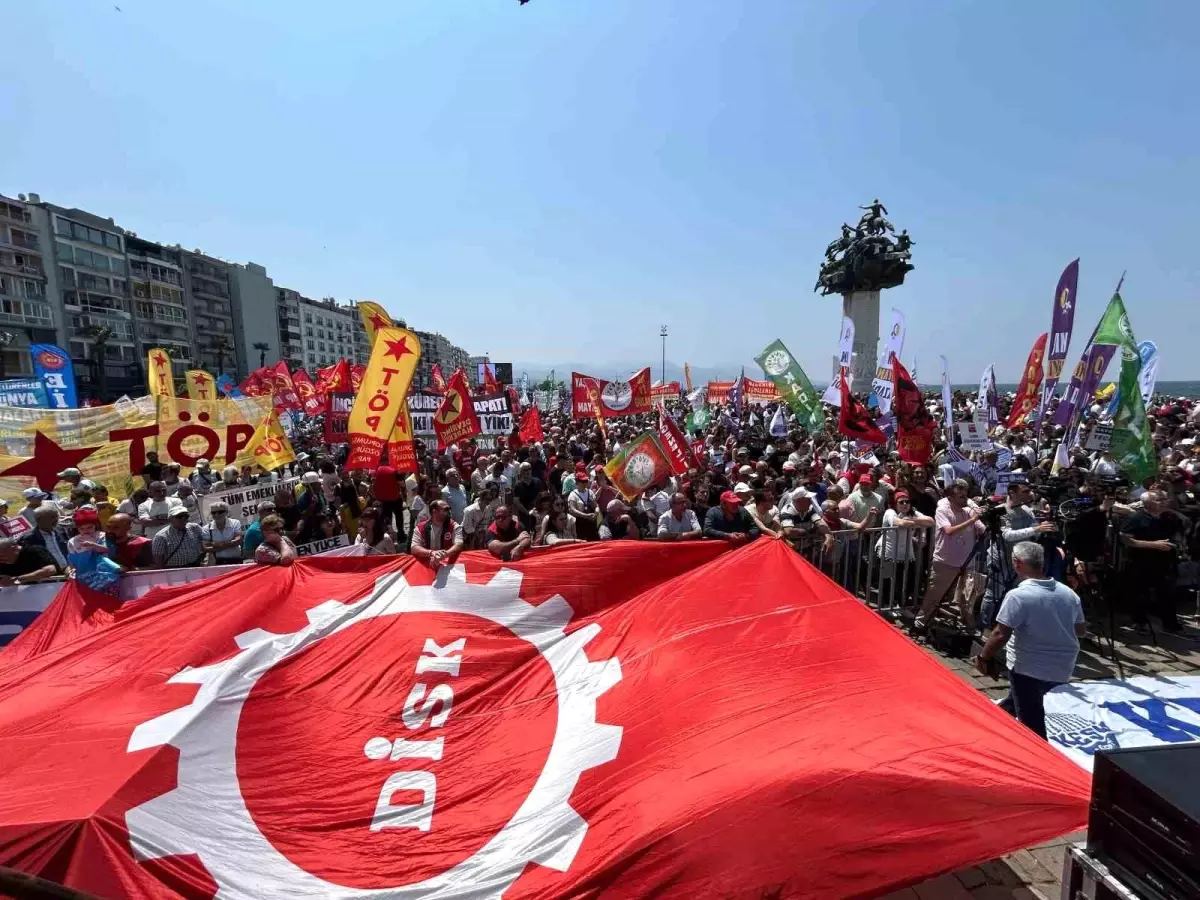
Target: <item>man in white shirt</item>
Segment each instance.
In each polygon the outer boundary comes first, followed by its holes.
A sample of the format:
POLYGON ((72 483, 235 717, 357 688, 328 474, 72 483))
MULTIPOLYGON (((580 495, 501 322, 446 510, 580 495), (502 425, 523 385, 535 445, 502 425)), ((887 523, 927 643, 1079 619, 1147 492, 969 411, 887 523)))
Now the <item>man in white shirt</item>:
POLYGON ((702 536, 702 527, 694 511, 689 507, 687 496, 679 492, 670 497, 669 510, 658 518, 656 536, 659 541, 699 540, 702 536))
POLYGON ((672 501, 672 494, 668 489, 668 479, 653 486, 644 493, 639 503, 639 508, 646 513, 649 520, 651 532, 656 534, 659 520, 670 512, 672 501))
POLYGON ((461 522, 468 503, 467 494, 461 483, 461 477, 456 469, 450 468, 446 473, 447 484, 443 487, 441 492, 443 497, 450 506, 451 516, 456 522, 461 522))
POLYGON ((174 496, 168 496, 166 483, 160 481, 154 481, 148 487, 150 498, 140 505, 138 511, 138 519, 143 528, 143 535, 151 539, 169 525, 171 513, 177 508, 183 508, 178 498, 174 496))
POLYGON ((487 529, 491 524, 496 506, 496 492, 490 487, 485 485, 478 492, 474 501, 465 507, 461 526, 465 541, 471 549, 482 549, 486 541, 487 529))
POLYGON ((210 510, 212 517, 202 530, 202 545, 206 552, 213 552, 216 564, 239 564, 242 560, 243 527, 241 521, 228 517, 228 505, 223 500, 213 503, 210 510))

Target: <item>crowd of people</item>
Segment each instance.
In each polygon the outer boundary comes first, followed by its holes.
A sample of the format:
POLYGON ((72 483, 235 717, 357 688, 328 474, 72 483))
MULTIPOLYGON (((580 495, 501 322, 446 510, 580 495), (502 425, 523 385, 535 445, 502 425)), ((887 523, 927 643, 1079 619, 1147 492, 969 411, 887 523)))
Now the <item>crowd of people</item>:
MULTIPOLYGON (((1068 465, 1056 468, 1053 459, 1064 429, 1055 426, 991 429, 991 448, 972 454, 956 446, 959 436, 943 434, 925 463, 904 462, 894 448, 857 446, 836 433, 836 410, 828 410, 826 430, 810 434, 787 415, 787 433, 768 434, 774 406, 723 410, 703 432, 690 435, 695 466, 651 485, 634 497, 622 497, 604 469, 623 444, 655 425, 657 413, 599 423, 553 410, 543 414, 543 439, 523 442, 516 427, 508 437, 474 440, 442 449, 417 441, 418 471, 400 472, 385 463, 372 470, 345 470, 346 446, 325 446, 319 420, 300 423, 292 440, 298 460, 276 472, 228 467, 218 473, 203 459, 188 476, 151 454, 138 489, 118 500, 76 468, 58 473, 65 488, 54 497, 30 487, 18 511, 34 527, 22 540, 0 540, 0 584, 19 584, 70 574, 103 591, 129 570, 243 563, 290 565, 304 544, 342 535, 369 554, 409 553, 432 568, 452 564, 463 550, 478 550, 510 562, 557 545, 614 540, 721 540, 736 546, 765 537, 786 541, 855 594, 892 597, 916 634, 926 633, 945 606, 963 631, 1013 635, 1009 596, 1040 562, 1046 578, 1085 587, 1097 558, 1119 558, 1131 616, 1142 625, 1153 612, 1167 631, 1180 628, 1175 611, 1180 580, 1199 557, 1200 402, 1159 398, 1150 412, 1159 471, 1140 483, 1130 484, 1108 451, 1068 448, 1068 465), (1073 505, 1101 519, 1095 560, 1076 559, 1064 549, 1064 510, 1073 505), (274 483, 278 487, 244 522, 224 502, 201 503, 199 498, 221 489, 274 483)), ((971 421, 976 413, 974 394, 953 394, 955 421, 971 421)), ((941 397, 930 395, 927 407, 936 420, 942 421, 941 397)), ((662 413, 683 420, 683 401, 667 403, 662 413)))

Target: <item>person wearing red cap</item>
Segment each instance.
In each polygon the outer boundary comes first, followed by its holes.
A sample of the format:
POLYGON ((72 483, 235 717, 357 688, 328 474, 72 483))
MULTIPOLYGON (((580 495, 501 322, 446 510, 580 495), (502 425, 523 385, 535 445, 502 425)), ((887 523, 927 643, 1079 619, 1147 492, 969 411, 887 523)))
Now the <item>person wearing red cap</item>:
POLYGON ((567 513, 574 519, 576 535, 580 540, 593 541, 600 539, 597 520, 597 503, 589 488, 589 480, 585 466, 580 465, 575 472, 575 483, 567 498, 567 513))
POLYGON ((759 536, 759 531, 736 493, 730 491, 726 491, 720 495, 720 504, 708 510, 704 526, 704 537, 723 540, 735 545, 741 545, 759 536))

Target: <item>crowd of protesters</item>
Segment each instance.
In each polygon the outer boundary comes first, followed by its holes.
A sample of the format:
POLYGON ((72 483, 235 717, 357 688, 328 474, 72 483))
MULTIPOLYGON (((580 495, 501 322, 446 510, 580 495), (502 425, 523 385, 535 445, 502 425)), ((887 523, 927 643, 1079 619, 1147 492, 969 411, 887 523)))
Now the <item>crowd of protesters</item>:
MULTIPOLYGON (((1127 522, 1125 548, 1140 567, 1154 568, 1157 596, 1150 605, 1170 628, 1176 624, 1166 599, 1175 564, 1195 554, 1200 508, 1192 481, 1200 476, 1200 404, 1162 399, 1151 412, 1161 471, 1141 484, 1124 484, 1110 455, 1073 448, 1068 467, 1051 476, 1056 429, 994 429, 995 448, 973 458, 970 476, 955 466, 943 441, 924 465, 902 462, 895 450, 858 448, 835 433, 837 410, 828 410, 826 431, 811 435, 791 420, 786 434, 767 434, 774 407, 746 407, 736 422, 727 410, 695 438, 696 467, 656 483, 635 497, 621 497, 603 468, 623 444, 654 424, 656 415, 609 420, 603 432, 595 419, 573 419, 565 412, 546 412, 542 441, 523 442, 516 429, 486 450, 475 439, 443 450, 418 440, 418 471, 402 473, 385 464, 371 471, 346 471, 344 446, 325 446, 319 420, 301 424, 292 438, 298 461, 277 472, 227 467, 218 471, 203 459, 189 475, 150 454, 138 489, 118 500, 76 468, 64 471, 55 497, 30 487, 19 511, 0 506, 0 516, 24 516, 34 528, 20 541, 0 542, 0 584, 23 583, 80 570, 71 558, 111 560, 117 571, 253 562, 286 565, 296 559, 298 546, 342 535, 371 554, 409 553, 433 566, 449 564, 464 550, 485 550, 506 561, 561 544, 614 540, 721 540, 736 545, 764 536, 784 539, 855 591, 867 556, 885 560, 888 587, 914 608, 916 629, 925 629, 945 594, 953 595, 962 626, 991 625, 1000 596, 984 596, 987 555, 963 578, 958 573, 976 541, 987 499, 996 492, 1001 458, 1028 481, 1006 498, 1005 528, 1023 540, 1056 527, 1034 518, 1031 508, 1093 492, 1127 522), (280 482, 273 496, 242 522, 222 503, 201 504, 199 497, 227 488, 280 482), (95 521, 86 549, 69 544, 95 521), (1051 484, 1061 496, 1033 498, 1051 484)), ((964 422, 974 416, 974 395, 954 394, 955 418, 964 422)), ((930 412, 941 421, 940 399, 929 397, 930 412)), ((667 413, 683 417, 684 404, 667 403, 667 413)))

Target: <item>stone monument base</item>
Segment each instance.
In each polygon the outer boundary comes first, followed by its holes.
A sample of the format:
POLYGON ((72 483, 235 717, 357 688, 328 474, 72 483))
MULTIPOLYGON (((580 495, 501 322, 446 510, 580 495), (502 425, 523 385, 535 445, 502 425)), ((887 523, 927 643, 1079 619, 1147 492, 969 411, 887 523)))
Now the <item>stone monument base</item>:
POLYGON ((852 388, 857 392, 869 391, 872 380, 876 373, 880 320, 880 290, 870 290, 843 294, 843 316, 850 318, 855 327, 853 374, 852 388))

